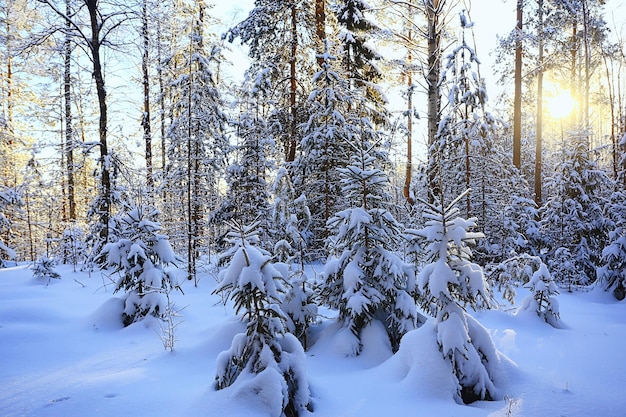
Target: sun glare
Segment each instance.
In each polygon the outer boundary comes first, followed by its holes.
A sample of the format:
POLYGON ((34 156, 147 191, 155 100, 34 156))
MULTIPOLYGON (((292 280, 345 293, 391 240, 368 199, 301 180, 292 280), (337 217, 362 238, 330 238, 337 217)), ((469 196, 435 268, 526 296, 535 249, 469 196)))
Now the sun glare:
POLYGON ((548 100, 548 109, 551 115, 555 118, 561 119, 566 117, 573 111, 575 103, 569 91, 564 91, 548 100))

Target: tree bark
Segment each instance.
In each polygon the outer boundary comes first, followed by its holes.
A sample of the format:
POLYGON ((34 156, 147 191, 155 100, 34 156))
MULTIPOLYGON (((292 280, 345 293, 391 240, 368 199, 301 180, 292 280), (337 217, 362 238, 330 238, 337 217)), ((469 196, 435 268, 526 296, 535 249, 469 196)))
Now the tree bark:
POLYGON ((291 4, 291 45, 290 68, 290 94, 290 138, 289 136, 286 152, 286 162, 293 162, 295 158, 297 142, 296 136, 297 130, 297 118, 296 95, 297 89, 296 66, 298 40, 297 15, 297 2, 294 0, 291 4))
MULTIPOLYGON (((325 11, 325 4, 326 0, 315 0, 315 18, 317 53, 320 54, 324 53, 325 48, 324 46, 324 42, 326 38, 325 27, 326 20, 325 11)), ((317 57, 318 66, 322 67, 324 60, 322 57, 317 57)))
POLYGON ((427 75, 426 79, 428 91, 428 163, 429 169, 427 175, 428 188, 429 194, 428 201, 433 203, 435 197, 441 193, 439 185, 440 179, 440 168, 437 155, 439 151, 436 145, 440 120, 441 102, 440 82, 441 66, 441 51, 440 47, 441 37, 441 30, 439 21, 445 0, 429 0, 426 2, 427 32, 428 60, 427 75))
POLYGON ((517 5, 516 45, 515 56, 515 68, 514 81, 515 85, 514 100, 513 156, 513 165, 519 169, 521 168, 521 119, 522 115, 521 111, 522 91, 522 31, 523 25, 522 21, 523 17, 523 0, 518 0, 517 5))
POLYGON ((538 41, 538 64, 536 120, 536 141, 535 164, 535 176, 534 180, 535 192, 535 202, 538 209, 542 204, 542 157, 543 113, 543 84, 544 64, 543 59, 544 55, 543 32, 544 28, 543 15, 543 0, 538 0, 538 22, 539 26, 538 41))
MULTIPOLYGON (((72 119, 71 81, 71 54, 72 50, 69 32, 71 29, 70 21, 66 21, 66 28, 67 32, 64 44, 64 103, 65 125, 65 154, 67 173, 67 196, 69 212, 68 217, 70 221, 76 220, 75 182, 74 173, 74 164, 73 151, 74 147, 72 119)), ((69 0, 66 0, 66 15, 71 16, 71 5, 69 0)))
POLYGON ((93 76, 95 81, 99 107, 99 136, 100 158, 101 169, 100 190, 98 213, 100 217, 99 221, 101 225, 100 238, 102 245, 108 241, 111 204, 110 160, 108 151, 107 138, 107 108, 105 82, 104 80, 100 52, 100 31, 102 27, 102 20, 100 10, 98 10, 98 0, 84 0, 90 16, 90 21, 91 37, 89 46, 91 50, 93 63, 93 76))
MULTIPOLYGON (((407 79, 407 139, 406 145, 407 159, 405 171, 405 181, 403 189, 403 194, 405 199, 411 206, 415 204, 415 200, 412 198, 410 189, 412 177, 412 151, 413 129, 413 92, 412 53, 411 49, 412 37, 412 29, 409 24, 407 32, 407 39, 408 43, 407 52, 407 69, 406 73, 407 79)), ((411 16, 413 12, 413 7, 412 0, 409 0, 408 9, 408 16, 411 16)))
POLYGON ((154 186, 153 177, 152 146, 152 140, 150 118, 150 114, 149 61, 149 43, 148 20, 148 0, 143 0, 142 17, 142 31, 143 45, 142 64, 143 96, 144 106, 141 125, 142 123, 145 148, 146 178, 148 201, 153 201, 152 195, 154 186))

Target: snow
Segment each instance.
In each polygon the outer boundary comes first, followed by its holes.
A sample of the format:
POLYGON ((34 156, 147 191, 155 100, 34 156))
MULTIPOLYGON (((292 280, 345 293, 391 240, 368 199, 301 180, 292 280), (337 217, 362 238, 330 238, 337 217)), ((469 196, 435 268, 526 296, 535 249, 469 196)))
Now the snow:
MULTIPOLYGON (((184 293, 172 292, 173 301, 185 308, 173 353, 163 350, 155 320, 146 320, 124 328, 119 317, 124 301, 113 295, 114 284, 99 273, 72 272, 72 265, 57 265, 61 280, 52 280, 47 287, 34 279, 28 264, 10 268, 0 269, 0 414, 4 417, 31 416, 122 416, 126 415, 173 416, 272 416, 283 405, 276 401, 282 387, 273 370, 219 391, 214 390, 218 354, 230 347, 235 335, 245 331, 245 327, 212 291, 217 283, 209 275, 200 277, 198 287, 181 278, 184 293)), ((597 289, 588 292, 562 293, 558 296, 562 328, 553 328, 534 313, 513 315, 496 309, 472 312, 467 321, 471 329, 482 325, 496 345, 492 347, 503 353, 495 381, 502 400, 460 405, 453 400, 454 380, 437 344, 434 318, 404 336, 399 351, 393 356, 380 321, 363 329, 361 355, 348 357, 343 349, 350 349, 350 334, 331 318, 335 312, 321 311, 322 323, 313 327, 305 363, 294 365, 306 367, 313 401, 311 417, 348 416, 370 417, 414 415, 516 417, 553 416, 623 416, 626 409, 626 363, 622 358, 626 339, 626 304, 614 300, 612 293, 597 289)), ((488 351, 489 338, 474 335, 482 332, 469 330, 476 345, 488 351)), ((527 288, 519 287, 516 303, 531 294, 527 288)), ((285 341, 284 352, 292 352, 298 345, 291 339, 285 341)))

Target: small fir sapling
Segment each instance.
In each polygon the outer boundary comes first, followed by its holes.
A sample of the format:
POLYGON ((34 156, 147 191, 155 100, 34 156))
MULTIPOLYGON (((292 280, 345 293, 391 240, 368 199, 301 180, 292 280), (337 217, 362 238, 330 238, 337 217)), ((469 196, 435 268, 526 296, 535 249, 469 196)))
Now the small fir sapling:
POLYGON ((524 299, 519 311, 533 310, 546 322, 554 327, 559 327, 560 318, 558 301, 553 297, 559 294, 557 287, 546 265, 542 262, 538 269, 532 275, 531 279, 526 286, 532 293, 524 299))
POLYGON ((60 274, 55 271, 54 268, 57 264, 55 260, 44 256, 39 259, 35 261, 31 269, 33 271, 33 275, 36 279, 47 280, 46 285, 48 285, 51 279, 59 279, 61 278, 60 274))
POLYGON ((496 389, 493 376, 499 363, 499 357, 488 331, 464 310, 468 306, 476 310, 490 307, 491 300, 487 284, 481 267, 471 262, 472 252, 470 248, 482 234, 468 231, 475 226, 475 219, 466 220, 459 217, 459 210, 455 205, 466 196, 467 190, 446 207, 442 200, 439 206, 423 202, 425 206, 423 216, 427 220, 424 228, 420 230, 407 230, 407 236, 412 240, 425 240, 425 258, 428 262, 418 274, 417 279, 422 307, 433 314, 436 319, 437 341, 444 358, 450 363, 452 372, 458 386, 453 398, 458 402, 469 403, 478 400, 493 400, 496 396, 496 389))
POLYGON ((181 260, 174 252, 166 235, 159 234, 162 225, 152 219, 157 215, 156 211, 149 212, 139 207, 133 207, 115 219, 117 228, 116 234, 121 236, 118 241, 109 243, 104 246, 101 255, 108 267, 112 267, 119 275, 115 291, 125 291, 124 303, 123 320, 125 327, 148 316, 153 316, 163 320, 166 314, 167 304, 163 294, 174 289, 180 289, 174 273, 164 269, 169 265, 174 265, 181 260))
POLYGON ((507 259, 494 267, 489 275, 488 282, 491 284, 492 288, 496 288, 502 293, 502 297, 511 304, 515 304, 515 297, 517 294, 516 288, 517 288, 530 281, 533 275, 544 263, 539 256, 533 256, 526 254, 522 254, 507 259))
POLYGON ((271 415, 299 416, 305 412, 310 402, 310 396, 304 364, 306 360, 303 348, 295 336, 288 332, 286 327, 287 317, 281 306, 286 283, 285 278, 274 265, 271 254, 257 246, 259 239, 258 222, 250 226, 245 226, 233 221, 229 223, 232 229, 227 235, 227 240, 233 246, 222 255, 229 260, 227 267, 220 272, 219 282, 213 293, 223 293, 223 299, 231 299, 234 303, 235 312, 246 325, 246 332, 234 336, 230 349, 221 353, 217 359, 216 388, 220 390, 234 385, 258 392, 264 392, 263 399, 271 409, 271 415))
POLYGON ((65 229, 60 240, 60 244, 58 250, 59 255, 63 261, 63 263, 71 263, 74 268, 75 273, 77 264, 78 264, 86 259, 86 249, 84 244, 85 238, 85 234, 82 228, 76 226, 72 226, 65 229))
POLYGON ((415 287, 414 268, 394 253, 403 229, 388 209, 387 176, 380 166, 386 156, 376 148, 378 144, 368 144, 363 135, 360 143, 350 142, 353 152, 350 165, 339 170, 343 191, 348 208, 335 213, 326 224, 329 232, 328 243, 333 252, 324 267, 320 297, 329 306, 339 311, 338 321, 351 333, 345 332, 346 354, 358 355, 362 349, 361 332, 375 320, 382 322, 386 329, 392 350, 397 351, 403 334, 419 326, 421 319, 411 295, 415 287))

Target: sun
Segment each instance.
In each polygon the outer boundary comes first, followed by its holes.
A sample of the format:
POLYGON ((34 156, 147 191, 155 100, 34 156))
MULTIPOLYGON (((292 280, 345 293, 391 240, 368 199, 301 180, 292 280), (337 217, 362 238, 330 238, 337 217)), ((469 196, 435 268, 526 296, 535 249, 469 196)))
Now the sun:
POLYGON ((547 103, 548 109, 551 115, 555 118, 559 119, 567 117, 574 110, 575 102, 569 91, 569 89, 549 99, 547 103))

